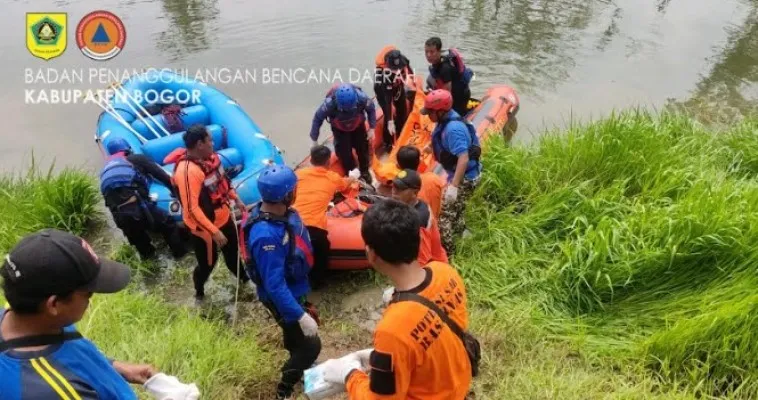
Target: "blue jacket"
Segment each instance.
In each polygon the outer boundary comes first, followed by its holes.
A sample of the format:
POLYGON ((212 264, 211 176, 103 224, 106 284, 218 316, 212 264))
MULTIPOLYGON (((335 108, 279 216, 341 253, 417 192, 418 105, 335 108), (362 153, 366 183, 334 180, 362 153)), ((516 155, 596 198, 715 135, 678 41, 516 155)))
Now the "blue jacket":
MULTIPOLYGON (((480 145, 478 136, 470 130, 468 124, 461 120, 458 121, 449 119, 461 118, 459 114, 451 109, 446 116, 436 125, 432 133, 433 152, 437 160, 439 160, 442 149, 446 150, 454 155, 458 155, 467 152, 472 143, 476 145, 480 145)), ((472 180, 479 176, 482 168, 481 163, 473 160, 469 160, 465 175, 465 179, 472 180)), ((448 183, 452 181, 455 170, 446 169, 448 183)))
MULTIPOLYGON (((44 349, 36 351, 19 351, 11 349, 0 355, 0 400, 50 399, 58 399, 63 398, 57 390, 61 390, 69 398, 80 398, 84 400, 137 400, 137 396, 130 385, 114 368, 112 364, 90 340, 84 338, 51 345, 44 349)), ((67 332, 75 331, 74 325, 69 325, 63 329, 67 332)), ((7 310, 0 310, 0 322, 4 317, 7 310)))
MULTIPOLYGON (((309 274, 313 261, 313 250, 309 235, 298 213, 292 208, 288 218, 295 239, 290 237, 283 222, 260 220, 249 227, 246 246, 250 262, 246 263, 247 274, 256 282, 259 301, 272 303, 286 323, 296 322, 304 314, 301 299, 310 292, 309 274)), ((260 204, 251 211, 250 222, 260 214, 260 204)))
POLYGON ((318 140, 320 128, 324 120, 328 118, 333 128, 345 132, 351 132, 356 130, 360 125, 365 123, 366 118, 368 118, 369 127, 374 129, 376 125, 376 112, 373 100, 369 97, 361 90, 357 90, 358 98, 358 105, 355 110, 342 112, 338 110, 334 96, 328 96, 316 111, 313 120, 310 134, 310 138, 314 141, 318 140))

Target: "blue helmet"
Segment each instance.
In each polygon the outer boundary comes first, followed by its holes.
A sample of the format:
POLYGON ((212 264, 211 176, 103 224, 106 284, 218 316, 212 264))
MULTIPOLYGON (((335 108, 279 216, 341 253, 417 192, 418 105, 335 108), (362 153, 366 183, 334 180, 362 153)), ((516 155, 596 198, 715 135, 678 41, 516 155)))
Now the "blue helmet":
POLYGON ((266 202, 273 203, 277 203, 281 202, 295 189, 297 182, 297 177, 292 169, 285 165, 278 165, 274 164, 267 167, 260 175, 257 182, 258 189, 261 195, 261 199, 266 202))
POLYGON ((122 151, 131 150, 131 146, 125 139, 121 138, 117 138, 110 141, 107 145, 107 150, 110 154, 114 154, 122 151))
POLYGON ((335 96, 338 108, 342 110, 346 110, 353 109, 357 106, 358 98, 356 91, 351 84, 343 83, 337 88, 335 92, 335 96))

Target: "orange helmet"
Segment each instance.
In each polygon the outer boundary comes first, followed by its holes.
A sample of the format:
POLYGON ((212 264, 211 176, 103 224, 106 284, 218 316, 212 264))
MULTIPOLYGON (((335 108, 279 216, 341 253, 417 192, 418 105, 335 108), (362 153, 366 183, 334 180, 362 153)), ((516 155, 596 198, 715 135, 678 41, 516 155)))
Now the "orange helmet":
POLYGON ((432 91, 426 95, 424 102, 424 106, 419 113, 426 115, 433 111, 448 111, 452 108, 453 102, 452 96, 449 91, 442 89, 438 89, 432 91))

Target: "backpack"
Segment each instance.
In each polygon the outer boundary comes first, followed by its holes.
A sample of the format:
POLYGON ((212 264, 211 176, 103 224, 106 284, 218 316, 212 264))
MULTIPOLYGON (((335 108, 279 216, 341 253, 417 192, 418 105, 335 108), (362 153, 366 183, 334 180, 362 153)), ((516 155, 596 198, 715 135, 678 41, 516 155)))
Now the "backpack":
POLYGON ((465 65, 463 58, 460 52, 455 48, 449 48, 447 58, 455 68, 461 80, 464 84, 468 85, 473 77, 473 71, 465 65))
MULTIPOLYGON (((439 128, 441 134, 432 136, 433 143, 437 143, 439 148, 441 149, 440 154, 436 157, 438 162, 447 170, 455 170, 457 164, 458 158, 457 156, 451 153, 442 146, 441 140, 447 125, 451 121, 460 121, 464 123, 468 129, 471 140, 471 145, 468 150, 469 159, 473 161, 479 162, 481 155, 481 146, 476 144, 475 145, 476 134, 476 130, 472 124, 460 117, 456 117, 447 119, 439 128)), ((433 146, 435 149, 437 146, 433 146)))
MULTIPOLYGON (((243 226, 243 233, 245 238, 249 238, 252 227, 257 223, 261 221, 266 221, 284 224, 289 240, 289 245, 287 259, 285 263, 285 277, 292 278, 299 276, 299 273, 307 273, 307 271, 295 271, 292 267, 292 261, 296 255, 296 247, 300 247, 305 254, 308 271, 312 267, 314 261, 312 251, 307 251, 303 248, 306 247, 300 235, 296 234, 293 227, 289 222, 289 216, 292 214, 290 209, 285 216, 277 216, 272 214, 259 211, 255 217, 249 217, 243 226)), ((249 278, 258 286, 262 285, 255 261, 253 256, 250 253, 245 260, 249 278)))

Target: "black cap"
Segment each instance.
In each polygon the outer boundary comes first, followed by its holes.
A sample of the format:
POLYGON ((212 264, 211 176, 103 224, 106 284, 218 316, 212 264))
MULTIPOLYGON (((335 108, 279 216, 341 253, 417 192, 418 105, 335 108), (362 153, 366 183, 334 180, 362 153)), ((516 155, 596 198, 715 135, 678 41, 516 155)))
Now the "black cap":
POLYGON ((405 169, 400 171, 392 181, 394 187, 400 190, 413 189, 421 189, 421 180, 420 176, 417 171, 410 169, 405 169))
POLYGON ((42 297, 55 294, 66 293, 76 290, 83 290, 99 293, 113 293, 124 289, 130 281, 130 269, 126 265, 109 260, 99 258, 84 239, 63 231, 52 229, 45 229, 25 237, 19 241, 6 257, 3 266, 6 284, 26 294, 42 297))
POLYGON ((386 62, 388 68, 392 70, 399 70, 407 66, 404 58, 402 54, 399 50, 392 50, 387 53, 385 58, 386 62))

